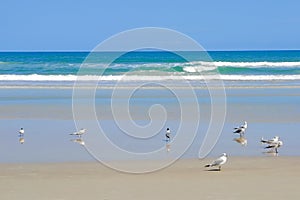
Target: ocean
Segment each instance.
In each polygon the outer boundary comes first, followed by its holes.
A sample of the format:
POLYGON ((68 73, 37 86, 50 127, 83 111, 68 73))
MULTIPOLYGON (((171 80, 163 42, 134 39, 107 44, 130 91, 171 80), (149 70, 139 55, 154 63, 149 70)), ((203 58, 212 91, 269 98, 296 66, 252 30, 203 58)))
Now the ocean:
POLYGON ((116 52, 97 53, 94 57, 87 59, 88 52, 0 52, 0 125, 1 129, 0 152, 0 162, 77 162, 93 160, 91 152, 78 144, 70 141, 75 138, 69 134, 81 128, 87 128, 88 132, 85 137, 87 147, 102 144, 97 155, 104 153, 103 160, 127 159, 120 155, 114 156, 104 144, 92 137, 98 130, 90 125, 92 120, 84 111, 89 109, 89 105, 95 106, 95 113, 99 124, 111 142, 126 151, 144 153, 160 150, 162 152, 156 159, 175 158, 181 153, 178 149, 187 144, 184 137, 176 144, 172 144, 170 152, 166 152, 166 144, 164 140, 165 128, 170 127, 175 142, 181 124, 185 124, 180 133, 191 134, 195 123, 200 123, 194 139, 181 158, 197 158, 201 146, 207 133, 214 130, 213 122, 212 109, 211 104, 223 102, 222 97, 203 86, 206 80, 218 78, 224 83, 226 107, 224 125, 209 156, 217 156, 225 151, 230 156, 266 156, 265 150, 259 142, 262 137, 269 139, 278 134, 285 144, 279 150, 279 156, 300 156, 299 151, 295 151, 299 145, 300 135, 295 130, 299 130, 300 108, 300 51, 216 51, 208 52, 209 56, 196 52, 184 52, 189 61, 173 53, 144 51, 146 52, 131 52, 123 55, 108 65, 108 61, 115 56, 116 52), (83 112, 79 114, 79 124, 74 118, 74 96, 73 85, 78 77, 85 77, 85 81, 92 80, 101 73, 100 87, 93 93, 95 100, 91 101, 85 95, 79 96, 78 103, 83 112), (173 91, 159 84, 177 85, 182 78, 191 82, 199 109, 200 120, 192 114, 198 111, 193 103, 193 97, 186 89, 186 85, 173 91), (245 148, 232 140, 238 136, 232 133, 233 128, 242 124, 247 119, 249 127, 246 133, 248 144, 245 148), (152 86, 133 91, 130 90, 146 80, 152 82, 152 86), (25 130, 25 144, 19 144, 18 131, 22 126, 25 130), (112 102, 116 83, 122 79, 122 86, 112 102), (125 112, 115 113, 128 105, 130 117, 125 112), (182 104, 187 111, 186 118, 182 119, 182 104), (142 131, 132 131, 142 135, 130 135, 130 130, 136 130, 135 127, 142 131), (151 123, 158 124, 159 129, 151 129, 151 123), (183 96, 176 96, 175 92, 183 96), (153 84, 158 80, 158 85, 153 84), (162 113, 160 107, 164 108, 162 113))
POLYGON ((77 78, 77 76, 85 76, 93 79, 95 75, 99 75, 101 70, 102 81, 107 82, 120 80, 125 75, 127 76, 126 81, 155 80, 174 80, 183 78, 196 83, 204 79, 216 78, 215 74, 219 75, 217 78, 229 83, 239 81, 253 81, 264 81, 264 85, 276 81, 300 81, 300 51, 212 51, 208 52, 208 57, 206 53, 192 52, 181 52, 181 55, 169 52, 139 51, 126 53, 122 55, 111 63, 107 63, 117 54, 112 52, 93 53, 97 56, 90 56, 88 59, 89 52, 0 52, 0 85, 47 85, 51 84, 60 85, 71 85, 77 78), (78 74, 80 67, 85 69, 78 74))

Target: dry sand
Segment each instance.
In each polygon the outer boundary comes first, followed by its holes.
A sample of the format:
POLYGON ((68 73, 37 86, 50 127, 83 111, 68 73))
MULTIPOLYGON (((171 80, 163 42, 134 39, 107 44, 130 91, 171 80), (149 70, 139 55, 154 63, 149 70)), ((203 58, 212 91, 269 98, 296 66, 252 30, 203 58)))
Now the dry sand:
POLYGON ((208 158, 204 160, 182 160, 165 169, 153 173, 137 175, 121 173, 110 169, 98 163, 68 163, 46 164, 0 164, 0 200, 10 199, 35 200, 33 199, 46 200, 80 199, 119 200, 170 199, 174 200, 179 199, 208 199, 212 200, 216 199, 220 200, 249 199, 299 199, 300 195, 300 157, 263 157, 234 158, 230 157, 226 165, 224 165, 221 172, 215 171, 208 171, 202 166, 213 159, 208 158))

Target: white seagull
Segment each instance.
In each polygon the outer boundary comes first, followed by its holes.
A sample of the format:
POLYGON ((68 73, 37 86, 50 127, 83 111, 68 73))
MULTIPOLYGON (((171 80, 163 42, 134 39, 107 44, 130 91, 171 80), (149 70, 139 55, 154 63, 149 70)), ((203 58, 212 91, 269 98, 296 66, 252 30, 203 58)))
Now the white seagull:
POLYGON ((274 136, 273 138, 269 140, 264 140, 266 139, 261 138, 261 143, 271 144, 275 142, 278 142, 279 140, 279 136, 274 136))
POLYGON ((22 127, 19 131, 19 135, 24 135, 25 132, 23 128, 22 127))
POLYGON ((69 134, 71 135, 75 135, 79 137, 80 138, 86 131, 86 129, 82 129, 84 128, 80 129, 79 131, 69 134))
POLYGON ((272 139, 268 140, 264 140, 262 137, 261 142, 262 143, 268 144, 269 145, 264 148, 266 149, 274 149, 276 154, 278 153, 278 148, 282 146, 283 144, 283 142, 279 140, 279 138, 280 137, 276 136, 272 139))
POLYGON ((247 129, 248 125, 247 126, 247 121, 244 121, 244 124, 238 127, 237 127, 233 129, 237 129, 242 128, 247 129))
POLYGON ((205 167, 212 167, 217 166, 219 167, 219 171, 221 171, 221 165, 225 164, 227 160, 227 154, 225 153, 223 153, 220 157, 215 160, 210 164, 205 165, 205 167))
POLYGON ((241 138, 245 133, 245 131, 246 129, 242 127, 238 128, 234 128, 236 129, 232 132, 235 133, 240 134, 241 138))
POLYGON ((241 135, 241 136, 244 135, 246 130, 248 126, 247 121, 244 121, 244 124, 238 127, 235 127, 233 133, 237 133, 241 135))
POLYGON ((277 141, 279 142, 274 142, 273 144, 269 144, 266 148, 265 146, 265 149, 270 148, 274 149, 276 154, 278 154, 278 148, 282 146, 283 144, 283 142, 281 141, 277 141))

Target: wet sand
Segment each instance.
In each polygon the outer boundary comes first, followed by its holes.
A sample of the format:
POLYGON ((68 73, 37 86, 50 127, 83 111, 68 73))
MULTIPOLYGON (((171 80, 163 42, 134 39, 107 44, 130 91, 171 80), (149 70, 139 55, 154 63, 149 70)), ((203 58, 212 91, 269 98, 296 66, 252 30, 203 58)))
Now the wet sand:
POLYGON ((229 157, 228 161, 223 167, 221 172, 213 170, 209 171, 203 166, 214 158, 207 158, 204 160, 181 160, 169 167, 153 173, 143 174, 138 175, 122 173, 115 171, 95 162, 81 163, 7 164, 0 164, 0 199, 21 199, 25 200, 42 199, 47 200, 60 199, 70 199, 74 200, 81 199, 105 199, 109 200, 118 199, 128 200, 135 199, 170 199, 174 200, 179 199, 192 199, 223 200, 228 199, 232 200, 239 199, 298 199, 300 195, 299 187, 300 181, 300 172, 299 168, 300 162, 300 157, 274 157, 263 156, 259 157, 229 157))
MULTIPOLYGON (((0 143, 0 199, 44 200, 83 199, 129 200, 184 199, 225 200, 246 199, 298 199, 300 195, 298 188, 300 183, 300 158, 298 150, 299 135, 293 131, 299 129, 299 88, 288 89, 279 88, 267 90, 254 88, 245 90, 235 89, 227 90, 227 116, 224 128, 220 138, 216 146, 210 154, 213 157, 202 160, 181 160, 167 168, 153 173, 136 175, 117 172, 106 167, 96 162, 86 162, 92 158, 79 145, 71 143, 69 133, 75 131, 74 123, 72 117, 71 90, 43 90, 35 89, 23 90, 15 89, 7 90, 2 88, 0 105, 1 111, 0 118, 2 129, 2 137, 0 143), (284 146, 280 150, 280 157, 273 157, 262 154, 263 148, 259 143, 260 137, 271 138, 278 134, 284 142, 284 146), (243 120, 247 120, 250 125, 247 131, 248 147, 242 147, 233 140, 232 128, 240 124, 243 120), (230 155, 228 162, 220 172, 213 170, 209 171, 203 167, 222 152, 226 152, 230 155), (16 134, 20 127, 26 128, 25 144, 20 145, 16 134), (40 131, 47 127, 45 132, 40 131), (40 161, 42 164, 33 164, 40 161)), ((202 140, 202 133, 206 127, 200 130, 191 148, 184 158, 194 158, 198 153, 202 140)), ((198 91, 198 95, 202 103, 204 119, 203 123, 207 125, 209 102, 206 95, 198 91)), ((110 121, 112 115, 106 114, 99 117, 104 120, 104 129, 109 130, 115 130, 110 121)), ((133 116, 141 120, 147 120, 141 109, 133 109, 133 116)), ((175 110, 167 97, 162 99, 162 103, 167 102, 174 117, 175 110)), ((164 136, 162 132, 150 145, 156 145, 164 136)), ((176 131, 176 117, 168 122, 173 124, 172 128, 176 131)), ((99 106, 107 107, 107 101, 100 101, 99 106)), ((117 141, 128 141, 119 137, 111 137, 117 141)), ((147 102, 136 108, 148 108, 147 102)), ((110 92, 100 95, 99 100, 107 96, 110 92)))

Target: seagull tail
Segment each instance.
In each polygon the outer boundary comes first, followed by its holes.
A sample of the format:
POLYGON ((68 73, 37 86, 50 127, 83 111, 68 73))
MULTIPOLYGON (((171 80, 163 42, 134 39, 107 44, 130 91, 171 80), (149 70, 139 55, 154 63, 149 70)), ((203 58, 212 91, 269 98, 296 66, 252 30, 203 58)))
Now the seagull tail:
POLYGON ((266 140, 262 137, 260 142, 262 143, 266 143, 266 140))
POLYGON ((210 167, 211 165, 212 164, 209 164, 205 165, 205 167, 210 167))

